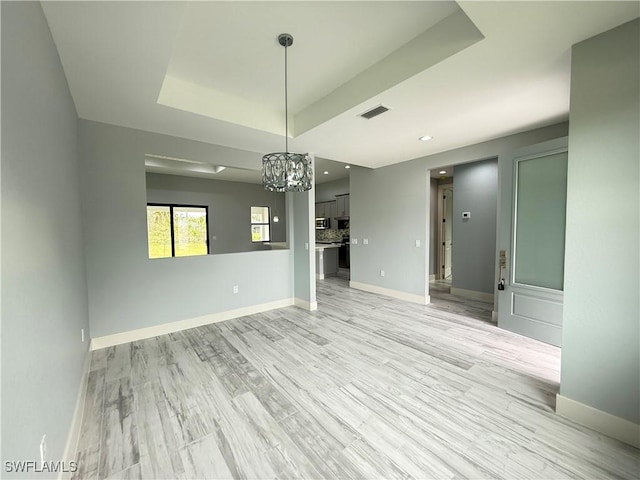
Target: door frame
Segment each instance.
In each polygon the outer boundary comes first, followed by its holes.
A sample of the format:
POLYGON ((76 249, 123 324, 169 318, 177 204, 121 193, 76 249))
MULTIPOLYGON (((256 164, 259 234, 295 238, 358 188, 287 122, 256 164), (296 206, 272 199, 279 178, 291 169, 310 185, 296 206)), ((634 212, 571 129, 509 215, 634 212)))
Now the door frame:
POLYGON ((441 280, 445 278, 445 269, 443 268, 444 256, 443 246, 444 236, 443 220, 445 216, 444 195, 444 190, 450 187, 453 191, 454 183, 452 182, 438 185, 438 205, 437 209, 438 213, 437 222, 438 225, 437 230, 437 246, 436 253, 437 269, 436 278, 441 280))

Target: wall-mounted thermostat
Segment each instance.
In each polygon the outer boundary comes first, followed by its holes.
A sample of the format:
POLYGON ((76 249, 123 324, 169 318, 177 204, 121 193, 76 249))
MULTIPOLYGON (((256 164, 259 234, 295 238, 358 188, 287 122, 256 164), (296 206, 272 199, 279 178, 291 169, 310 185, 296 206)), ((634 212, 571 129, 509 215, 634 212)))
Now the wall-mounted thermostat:
POLYGON ((462 212, 462 218, 465 219, 469 219, 471 214, 469 213, 471 212, 462 212))

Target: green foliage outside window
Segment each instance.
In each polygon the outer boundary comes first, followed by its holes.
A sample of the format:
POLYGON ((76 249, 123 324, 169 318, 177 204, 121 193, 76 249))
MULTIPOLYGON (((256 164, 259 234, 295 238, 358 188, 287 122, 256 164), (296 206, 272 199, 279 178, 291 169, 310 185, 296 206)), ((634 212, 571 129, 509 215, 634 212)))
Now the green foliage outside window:
POLYGON ((263 206, 257 207, 251 206, 251 230, 252 242, 266 242, 270 240, 270 216, 269 207, 263 206))
POLYGON ((162 258, 174 256, 185 256, 204 255, 208 254, 208 246, 207 209, 203 207, 195 207, 164 205, 147 205, 148 243, 149 259, 162 258))

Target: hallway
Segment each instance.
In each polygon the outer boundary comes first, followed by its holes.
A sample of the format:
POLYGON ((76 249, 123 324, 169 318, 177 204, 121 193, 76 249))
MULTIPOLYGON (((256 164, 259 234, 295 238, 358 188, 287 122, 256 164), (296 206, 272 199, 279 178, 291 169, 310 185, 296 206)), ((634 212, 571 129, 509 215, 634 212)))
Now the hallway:
POLYGON ((493 305, 491 303, 451 294, 451 280, 439 280, 431 281, 429 285, 429 290, 431 302, 430 306, 439 310, 466 316, 475 319, 491 323, 493 305))

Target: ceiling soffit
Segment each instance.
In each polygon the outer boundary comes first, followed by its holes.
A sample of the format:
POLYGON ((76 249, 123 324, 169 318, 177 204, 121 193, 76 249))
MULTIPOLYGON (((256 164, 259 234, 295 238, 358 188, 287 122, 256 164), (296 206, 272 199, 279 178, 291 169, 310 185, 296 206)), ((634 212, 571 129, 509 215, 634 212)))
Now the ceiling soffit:
POLYGON ((356 106, 452 56, 484 38, 482 34, 462 11, 458 10, 397 50, 318 101, 303 110, 294 117, 295 136, 301 134, 356 106))
POLYGON ((294 45, 289 51, 289 109, 294 115, 289 134, 297 136, 419 73, 482 39, 482 35, 455 2, 347 2, 302 2, 196 3, 188 6, 174 44, 173 51, 157 101, 161 105, 270 133, 280 134, 284 131, 283 90, 283 51, 276 39, 280 27, 294 36, 294 45))

